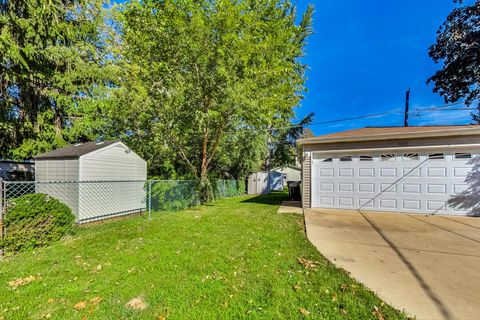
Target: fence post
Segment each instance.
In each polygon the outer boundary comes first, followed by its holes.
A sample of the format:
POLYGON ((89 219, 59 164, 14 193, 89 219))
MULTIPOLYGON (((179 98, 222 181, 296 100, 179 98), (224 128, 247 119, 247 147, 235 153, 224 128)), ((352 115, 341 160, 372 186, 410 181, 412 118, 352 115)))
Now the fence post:
POLYGON ((148 182, 148 219, 151 220, 151 186, 152 182, 150 179, 148 182))
MULTIPOLYGON (((3 240, 4 236, 4 229, 3 220, 5 204, 4 187, 4 183, 2 178, 0 178, 0 240, 3 240)), ((3 257, 4 253, 3 248, 0 248, 0 259, 3 257)))

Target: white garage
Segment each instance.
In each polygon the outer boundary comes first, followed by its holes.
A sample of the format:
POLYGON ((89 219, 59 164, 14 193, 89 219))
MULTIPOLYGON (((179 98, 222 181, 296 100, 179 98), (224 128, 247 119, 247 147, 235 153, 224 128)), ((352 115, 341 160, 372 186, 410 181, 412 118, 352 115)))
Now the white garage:
POLYGON ((480 153, 480 126, 435 126, 433 127, 399 127, 365 128, 299 140, 303 161, 302 165, 303 183, 302 191, 304 208, 330 208, 439 214, 478 215, 479 198, 477 194, 480 185, 479 176, 474 174, 478 169, 480 153))

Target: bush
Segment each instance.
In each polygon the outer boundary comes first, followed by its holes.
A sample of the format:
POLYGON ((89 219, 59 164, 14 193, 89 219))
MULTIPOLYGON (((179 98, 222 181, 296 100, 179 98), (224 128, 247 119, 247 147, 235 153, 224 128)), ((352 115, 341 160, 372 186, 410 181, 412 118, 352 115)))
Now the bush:
POLYGON ((215 184, 214 194, 217 199, 236 196, 245 194, 245 184, 243 180, 217 180, 215 184))
POLYGON ((0 245, 6 252, 14 252, 30 250, 36 247, 48 245, 58 240, 73 230, 75 218, 68 206, 56 199, 46 194, 28 194, 17 198, 8 200, 4 220, 5 233, 0 245))
POLYGON ((35 180, 35 176, 34 172, 30 171, 18 170, 14 170, 6 173, 6 180, 9 181, 31 181, 35 180))
POLYGON ((152 210, 167 211, 184 209, 190 207, 199 203, 199 196, 197 192, 197 188, 195 182, 190 180, 178 181, 169 180, 171 181, 153 181, 151 185, 151 206, 152 210))

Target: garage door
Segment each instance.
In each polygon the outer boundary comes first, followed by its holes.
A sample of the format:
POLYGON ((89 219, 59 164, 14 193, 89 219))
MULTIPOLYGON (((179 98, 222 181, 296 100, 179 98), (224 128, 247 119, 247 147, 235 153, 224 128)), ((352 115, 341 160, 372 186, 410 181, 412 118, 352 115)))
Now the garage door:
POLYGON ((321 208, 336 208, 412 212, 464 214, 464 210, 452 208, 447 202, 450 197, 463 191, 468 187, 464 180, 471 169, 471 159, 480 152, 467 151, 463 152, 456 151, 448 153, 436 152, 425 153, 345 154, 330 154, 314 153, 312 159, 312 207, 321 208))

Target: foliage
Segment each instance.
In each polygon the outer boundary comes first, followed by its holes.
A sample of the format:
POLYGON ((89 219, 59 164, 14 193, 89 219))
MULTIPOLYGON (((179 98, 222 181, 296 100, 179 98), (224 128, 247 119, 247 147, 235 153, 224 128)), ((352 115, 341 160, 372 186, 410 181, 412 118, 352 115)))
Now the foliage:
POLYGON ((267 143, 269 134, 265 131, 239 130, 229 134, 218 148, 216 160, 212 164, 211 172, 217 175, 216 178, 223 178, 241 180, 249 174, 260 170, 264 164, 268 154, 268 150, 267 143))
POLYGON ((152 210, 163 211, 184 209, 192 206, 198 204, 198 196, 196 182, 189 180, 180 181, 164 180, 153 180, 146 183, 151 183, 151 193, 150 204, 152 210))
MULTIPOLYGON (((159 211, 171 211, 185 209, 195 205, 198 205, 200 200, 199 187, 196 181, 190 180, 153 180, 146 183, 150 183, 151 191, 150 205, 152 210, 159 211)), ((230 180, 210 179, 211 190, 212 194, 212 199, 217 199, 242 195, 245 193, 245 181, 230 180)))
MULTIPOLYGON (((431 46, 429 50, 430 57, 437 63, 443 61, 443 67, 427 80, 434 83, 434 91, 443 96, 446 102, 455 102, 465 98, 465 104, 470 104, 480 99, 480 0, 476 0, 473 4, 460 7, 453 10, 437 32, 437 36, 436 43, 431 46)), ((480 123, 480 114, 472 115, 475 121, 480 123)))
POLYGON ((2 315, 7 319, 47 318, 52 319, 73 319, 85 317, 91 319, 303 319, 299 309, 304 308, 310 312, 310 319, 373 319, 372 311, 377 307, 385 319, 407 319, 404 315, 383 302, 371 292, 325 259, 307 239, 303 227, 303 216, 276 213, 279 205, 287 197, 283 192, 266 196, 244 196, 220 200, 208 205, 170 213, 160 212, 152 215, 152 221, 139 216, 129 219, 79 229, 74 241, 65 241, 37 252, 19 255, 0 263, 0 282, 3 286, 0 301, 2 315), (30 276, 42 276, 15 290, 9 288, 6 282, 30 276), (132 298, 140 296, 147 306, 144 310, 131 310, 125 306, 132 298), (316 262, 316 270, 309 270, 299 263, 299 258, 316 262), (83 300, 86 307, 80 310, 73 308, 83 300))
POLYGON ((5 180, 10 181, 34 181, 35 179, 35 173, 29 170, 14 170, 12 171, 7 172, 5 180))
POLYGON ((71 0, 67 1, 53 0, 3 0, 0 5, 0 157, 29 158, 41 152, 64 146, 67 142, 91 140, 99 136, 102 129, 108 122, 104 115, 103 109, 107 108, 108 94, 114 69, 108 49, 109 39, 102 0, 71 0))
MULTIPOLYGON (((127 2, 118 12, 119 27, 123 36, 119 49, 122 56, 124 74, 118 96, 118 124, 135 139, 156 141, 161 146, 174 150, 187 168, 193 178, 198 179, 205 190, 209 188, 208 176, 218 159, 219 150, 242 148, 243 142, 236 135, 239 131, 250 130, 256 133, 265 129, 277 119, 290 119, 293 114, 292 108, 302 99, 300 94, 304 89, 304 66, 296 59, 302 56, 306 38, 311 32, 312 8, 308 8, 297 26, 294 6, 288 1, 240 1, 234 2, 226 0, 210 1, 158 1, 127 2), (232 140, 238 144, 231 145, 232 140)), ((222 164, 217 167, 238 166, 235 159, 232 163, 222 164)), ((209 200, 204 196, 203 201, 209 200)))
POLYGON ((75 218, 69 207, 56 199, 45 194, 29 194, 13 199, 9 199, 7 204, 8 209, 3 221, 6 232, 5 236, 1 241, 1 247, 8 252, 14 252, 30 250, 36 247, 48 245, 58 240, 68 233, 72 231, 75 218))
POLYGON ((268 168, 283 167, 289 165, 295 165, 296 163, 297 151, 296 140, 304 137, 310 132, 305 127, 313 121, 314 113, 310 113, 301 120, 298 124, 284 128, 285 129, 280 128, 272 131, 271 134, 274 139, 270 146, 272 157, 268 168))
POLYGON ((245 193, 245 184, 244 180, 216 180, 214 197, 217 198, 221 198, 237 196, 246 194, 245 193))

